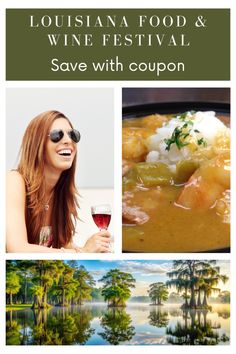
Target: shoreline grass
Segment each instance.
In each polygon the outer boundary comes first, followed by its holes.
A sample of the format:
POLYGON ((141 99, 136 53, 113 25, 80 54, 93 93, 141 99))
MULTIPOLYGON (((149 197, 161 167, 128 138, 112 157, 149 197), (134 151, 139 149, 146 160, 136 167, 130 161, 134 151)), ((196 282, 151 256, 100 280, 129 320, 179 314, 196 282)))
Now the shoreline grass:
POLYGON ((10 311, 12 310, 14 311, 23 310, 27 308, 31 308, 32 304, 31 303, 29 304, 20 304, 6 305, 6 311, 10 311))

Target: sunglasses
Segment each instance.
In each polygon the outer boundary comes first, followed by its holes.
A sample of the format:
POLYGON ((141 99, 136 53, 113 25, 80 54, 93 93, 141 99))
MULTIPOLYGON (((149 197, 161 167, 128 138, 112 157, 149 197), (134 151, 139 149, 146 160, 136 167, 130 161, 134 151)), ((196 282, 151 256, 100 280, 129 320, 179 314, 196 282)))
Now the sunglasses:
MULTIPOLYGON (((56 130, 52 130, 48 135, 48 136, 53 143, 56 143, 60 141, 64 136, 65 132, 61 129, 54 129, 56 130)), ((81 135, 79 131, 75 129, 71 129, 67 131, 66 132, 70 138, 73 142, 77 143, 80 141, 81 135)))

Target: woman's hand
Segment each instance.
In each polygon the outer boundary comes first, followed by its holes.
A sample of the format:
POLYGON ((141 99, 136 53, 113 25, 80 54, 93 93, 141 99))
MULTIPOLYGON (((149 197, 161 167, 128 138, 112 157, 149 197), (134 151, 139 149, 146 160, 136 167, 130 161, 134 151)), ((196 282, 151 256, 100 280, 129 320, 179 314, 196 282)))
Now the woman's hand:
POLYGON ((110 238, 111 236, 109 232, 107 231, 101 231, 93 235, 89 238, 85 244, 85 245, 81 250, 81 252, 92 253, 105 253, 110 252, 109 248, 110 244, 110 238))

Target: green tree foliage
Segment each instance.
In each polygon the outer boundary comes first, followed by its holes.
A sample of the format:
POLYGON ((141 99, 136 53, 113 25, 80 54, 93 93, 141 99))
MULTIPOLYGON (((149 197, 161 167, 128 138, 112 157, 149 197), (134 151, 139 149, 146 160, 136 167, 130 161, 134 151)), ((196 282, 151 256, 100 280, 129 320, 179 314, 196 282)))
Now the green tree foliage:
POLYGON ((19 292, 17 297, 19 301, 23 304, 27 304, 29 301, 28 294, 29 296, 29 290, 32 285, 32 280, 31 282, 32 274, 32 268, 34 264, 34 261, 28 260, 17 260, 15 261, 15 265, 17 272, 17 273, 20 277, 21 281, 21 288, 19 292))
POLYGON ((19 291, 21 286, 20 283, 20 278, 16 271, 11 270, 6 272, 6 292, 9 296, 9 302, 11 306, 13 303, 13 295, 17 294, 19 291))
POLYGON ((193 309, 200 308, 208 308, 207 298, 213 293, 220 290, 216 287, 220 281, 227 282, 228 278, 227 276, 220 274, 220 269, 216 266, 216 261, 200 260, 180 260, 176 261, 173 261, 173 270, 166 274, 172 279, 166 282, 167 286, 175 286, 178 292, 181 292, 183 297, 185 301, 183 308, 189 308, 193 309))
POLYGON ((77 286, 75 294, 75 301, 80 305, 82 305, 83 301, 92 299, 91 294, 92 291, 95 284, 95 282, 93 278, 85 268, 84 266, 80 266, 76 271, 74 276, 76 280, 78 285, 77 286))
POLYGON ((32 308, 34 309, 38 309, 42 308, 42 300, 44 292, 44 290, 42 286, 38 285, 34 285, 31 289, 31 290, 33 297, 34 300, 33 301, 32 308))
POLYGON ((135 280, 131 274, 123 272, 118 269, 112 269, 104 275, 100 280, 104 284, 102 288, 102 294, 104 297, 105 301, 107 301, 109 306, 115 307, 120 306, 125 306, 125 302, 128 300, 131 295, 131 288, 135 287, 135 280))
POLYGON ((220 291, 220 289, 216 287, 221 280, 224 284, 228 281, 228 277, 226 275, 222 275, 221 276, 219 267, 215 267, 210 266, 203 268, 199 273, 200 276, 198 282, 198 298, 197 305, 201 307, 201 293, 203 293, 203 299, 202 304, 204 307, 208 307, 208 303, 207 300, 209 296, 213 293, 217 292, 218 294, 220 291))
POLYGON ((162 301, 167 301, 168 299, 168 290, 166 285, 162 282, 158 282, 149 285, 149 289, 148 293, 154 305, 162 305, 162 301))
POLYGON ((55 292, 59 301, 59 303, 58 304, 62 306, 67 306, 69 305, 69 301, 72 299, 75 294, 77 285, 78 285, 75 279, 74 278, 75 269, 71 267, 67 264, 64 264, 62 268, 60 273, 59 280, 55 287, 54 294, 55 292))
POLYGON ((6 261, 6 284, 7 302, 13 305, 13 296, 17 303, 25 304, 26 303, 32 303, 32 308, 35 309, 43 308, 47 309, 53 305, 64 306, 79 304, 92 299, 91 295, 94 288, 95 282, 91 274, 83 266, 79 266, 77 261, 45 260, 15 261, 6 261))
POLYGON ((37 260, 32 263, 30 268, 33 275, 32 277, 32 281, 34 285, 37 285, 41 287, 43 292, 42 297, 41 304, 41 308, 47 308, 48 306, 48 300, 47 298, 49 289, 53 286, 53 284, 58 282, 59 280, 60 275, 64 268, 63 261, 49 260, 37 260))
POLYGON ((19 291, 15 294, 14 295, 14 299, 16 303, 25 304, 31 302, 31 294, 30 289, 32 286, 32 279, 33 275, 31 271, 31 267, 34 261, 14 260, 9 260, 7 261, 6 262, 6 274, 8 274, 12 272, 17 274, 18 278, 19 276, 20 287, 19 291))

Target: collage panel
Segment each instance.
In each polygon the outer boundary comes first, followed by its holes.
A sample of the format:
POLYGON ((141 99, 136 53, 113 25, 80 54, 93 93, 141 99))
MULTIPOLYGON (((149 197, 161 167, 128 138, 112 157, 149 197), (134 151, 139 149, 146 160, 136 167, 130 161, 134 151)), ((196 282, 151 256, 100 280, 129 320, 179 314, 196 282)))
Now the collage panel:
POLYGON ((6 200, 7 204, 6 240, 7 252, 78 253, 83 252, 96 253, 113 252, 113 222, 114 155, 114 102, 113 89, 107 88, 9 88, 6 92, 6 168, 8 172, 6 200))
POLYGON ((122 238, 123 252, 171 253, 214 252, 230 252, 230 88, 184 88, 123 88, 122 95, 123 114, 122 125, 122 190, 122 211, 123 227, 122 238))
POLYGON ((95 345, 99 346, 118 345, 145 345, 149 346, 160 345, 230 345, 230 262, 226 260, 178 260, 115 260, 111 261, 83 260, 6 260, 6 345, 39 345, 43 346, 54 345, 95 345))
POLYGON ((230 353, 235 345, 232 329, 235 315, 230 296, 234 293, 234 246, 233 241, 234 225, 231 213, 234 197, 231 181, 234 163, 232 135, 234 110, 233 103, 234 78, 231 63, 233 48, 234 5, 230 0, 223 5, 204 0, 193 5, 184 0, 163 3, 123 0, 114 5, 110 2, 89 0, 81 5, 69 0, 62 6, 53 1, 36 1, 27 8, 29 2, 11 0, 0 6, 2 18, 2 91, 3 131, 2 187, 3 191, 2 224, 3 242, 1 273, 3 315, 0 324, 2 334, 0 347, 3 353, 30 351, 48 353, 56 351, 105 353, 111 350, 118 354, 122 351, 140 353, 144 351, 192 352, 200 349, 202 354, 223 349, 230 353))

